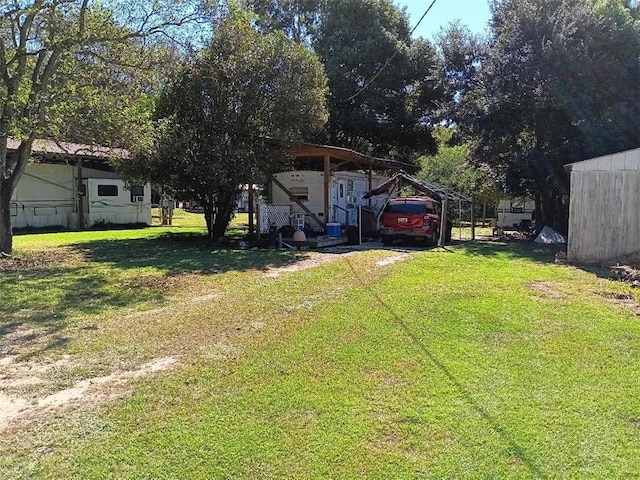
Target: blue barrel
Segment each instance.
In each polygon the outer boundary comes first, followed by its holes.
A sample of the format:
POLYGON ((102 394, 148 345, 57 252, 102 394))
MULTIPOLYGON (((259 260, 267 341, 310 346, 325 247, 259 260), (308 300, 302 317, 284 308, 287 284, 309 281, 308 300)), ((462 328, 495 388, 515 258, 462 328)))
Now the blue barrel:
POLYGON ((340 237, 341 235, 341 225, 338 223, 327 223, 326 226, 326 235, 333 237, 340 237))

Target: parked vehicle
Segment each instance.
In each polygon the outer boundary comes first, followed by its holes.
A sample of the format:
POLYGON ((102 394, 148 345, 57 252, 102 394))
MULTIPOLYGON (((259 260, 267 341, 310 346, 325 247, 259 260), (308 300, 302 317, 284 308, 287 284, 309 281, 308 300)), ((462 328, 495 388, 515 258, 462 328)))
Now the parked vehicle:
MULTIPOLYGON (((399 197, 391 199, 386 206, 380 218, 380 235, 384 245, 391 245, 395 239, 408 239, 424 241, 431 245, 437 245, 439 237, 441 220, 440 215, 440 202, 428 196, 415 196, 413 197, 399 197)), ((448 221, 446 235, 448 241, 451 237, 451 225, 448 221)))

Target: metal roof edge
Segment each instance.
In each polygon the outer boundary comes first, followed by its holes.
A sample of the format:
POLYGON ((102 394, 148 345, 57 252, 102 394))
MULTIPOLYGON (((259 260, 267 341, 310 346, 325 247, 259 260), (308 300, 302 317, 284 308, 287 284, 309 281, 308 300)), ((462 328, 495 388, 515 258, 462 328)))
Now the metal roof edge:
MULTIPOLYGON (((32 153, 39 154, 64 155, 92 158, 104 159, 115 158, 125 159, 131 157, 131 152, 125 149, 119 148, 114 148, 98 145, 94 145, 65 142, 48 139, 35 139, 32 145, 32 153)), ((14 151, 18 149, 21 141, 15 138, 9 137, 7 143, 8 149, 14 151)))
POLYGON ((638 151, 640 154, 640 147, 636 148, 630 149, 598 156, 599 157, 594 157, 579 161, 563 165, 566 170, 571 171, 574 165, 580 164, 584 164, 588 162, 599 160, 606 157, 638 151))

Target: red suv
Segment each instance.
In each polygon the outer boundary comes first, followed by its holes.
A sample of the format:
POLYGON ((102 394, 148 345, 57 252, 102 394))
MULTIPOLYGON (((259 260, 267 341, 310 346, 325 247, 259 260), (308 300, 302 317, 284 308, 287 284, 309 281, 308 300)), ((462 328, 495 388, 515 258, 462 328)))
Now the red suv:
POLYGON ((416 196, 414 197, 399 197, 390 200, 381 215, 379 232, 385 246, 391 245, 396 238, 425 240, 429 245, 437 245, 438 241, 440 224, 440 205, 438 201, 426 196, 416 196))

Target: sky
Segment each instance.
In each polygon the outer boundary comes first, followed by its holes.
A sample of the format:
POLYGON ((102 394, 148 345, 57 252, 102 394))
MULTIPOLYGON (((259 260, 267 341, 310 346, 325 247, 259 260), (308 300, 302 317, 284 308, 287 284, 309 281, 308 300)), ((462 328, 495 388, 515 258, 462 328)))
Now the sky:
MULTIPOLYGON (((489 0, 437 0, 433 6, 414 33, 414 37, 421 36, 432 40, 442 27, 446 27, 449 23, 458 19, 475 33, 484 33, 490 18, 489 0)), ((401 7, 407 6, 407 12, 410 16, 410 22, 412 29, 419 20, 433 0, 395 0, 396 4, 401 7)))

